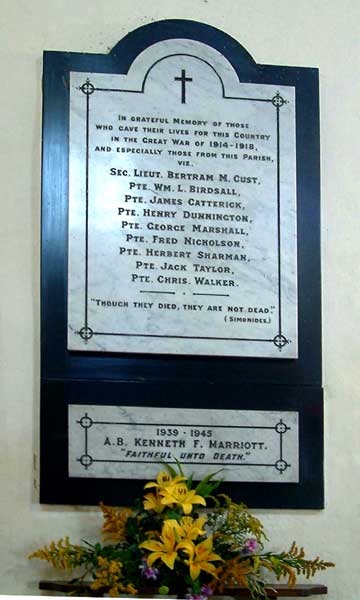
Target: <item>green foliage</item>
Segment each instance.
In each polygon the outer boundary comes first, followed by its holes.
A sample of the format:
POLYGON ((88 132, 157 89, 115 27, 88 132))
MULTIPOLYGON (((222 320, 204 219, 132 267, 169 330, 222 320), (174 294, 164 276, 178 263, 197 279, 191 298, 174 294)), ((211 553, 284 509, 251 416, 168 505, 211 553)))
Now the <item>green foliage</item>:
POLYGON ((330 567, 335 567, 334 563, 330 562, 326 562, 317 557, 312 560, 306 559, 304 549, 297 547, 294 541, 289 551, 278 554, 268 553, 261 556, 261 566, 271 572, 273 572, 278 580, 284 577, 288 577, 289 586, 296 582, 296 575, 305 575, 307 579, 314 576, 318 571, 322 571, 330 567))
POLYGON ((259 549, 263 548, 263 543, 267 538, 261 521, 251 514, 244 504, 236 504, 226 495, 220 494, 215 499, 216 503, 216 507, 214 511, 208 515, 208 525, 212 532, 215 540, 215 547, 223 553, 227 552, 229 557, 242 550, 247 539, 254 540, 250 546, 259 549))
POLYGON ((221 484, 222 480, 212 480, 222 469, 218 471, 210 474, 204 477, 199 483, 196 488, 196 493, 206 498, 212 494, 221 484))

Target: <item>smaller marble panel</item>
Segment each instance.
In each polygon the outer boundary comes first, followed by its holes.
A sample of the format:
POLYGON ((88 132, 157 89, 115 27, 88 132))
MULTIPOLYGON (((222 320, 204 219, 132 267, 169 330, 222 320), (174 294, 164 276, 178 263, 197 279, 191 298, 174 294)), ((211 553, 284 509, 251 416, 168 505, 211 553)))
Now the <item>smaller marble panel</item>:
POLYGON ((183 464, 188 473, 194 472, 198 478, 218 469, 223 469, 222 476, 227 481, 280 482, 298 482, 299 445, 298 436, 298 413, 287 411, 262 411, 152 408, 87 405, 69 405, 69 477, 137 479, 147 479, 154 476, 159 469, 162 461, 173 465, 177 459, 183 464))

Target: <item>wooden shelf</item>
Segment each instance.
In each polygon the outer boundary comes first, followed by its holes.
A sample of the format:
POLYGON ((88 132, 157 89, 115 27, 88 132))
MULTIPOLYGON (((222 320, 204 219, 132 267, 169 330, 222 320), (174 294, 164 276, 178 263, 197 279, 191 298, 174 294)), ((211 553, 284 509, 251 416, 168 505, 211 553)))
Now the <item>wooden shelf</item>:
MULTIPOLYGON (((278 584, 267 588, 268 598, 293 597, 309 597, 319 595, 326 595, 328 591, 326 586, 319 584, 312 584, 296 585, 292 587, 282 584, 278 584)), ((62 581, 43 580, 39 582, 39 589, 43 590, 60 592, 79 596, 102 597, 106 593, 106 589, 95 591, 91 589, 89 582, 77 583, 62 582, 62 581)), ((235 599, 240 598, 250 598, 249 591, 245 588, 226 588, 221 596, 213 596, 212 600, 226 596, 231 597, 235 599)), ((149 593, 138 594, 137 597, 150 598, 153 592, 149 589, 149 593)))

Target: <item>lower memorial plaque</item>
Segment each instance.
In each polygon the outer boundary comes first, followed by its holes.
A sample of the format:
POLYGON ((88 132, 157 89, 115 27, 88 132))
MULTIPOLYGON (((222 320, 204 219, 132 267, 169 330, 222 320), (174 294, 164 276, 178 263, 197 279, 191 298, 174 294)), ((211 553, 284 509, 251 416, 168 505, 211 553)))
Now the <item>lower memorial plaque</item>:
POLYGON ((178 460, 190 470, 196 470, 196 476, 203 477, 216 466, 223 468, 223 476, 226 481, 298 482, 298 413, 285 411, 206 410, 152 408, 145 410, 140 407, 69 405, 69 474, 73 477, 90 477, 144 479, 157 472, 161 462, 173 464, 178 460))

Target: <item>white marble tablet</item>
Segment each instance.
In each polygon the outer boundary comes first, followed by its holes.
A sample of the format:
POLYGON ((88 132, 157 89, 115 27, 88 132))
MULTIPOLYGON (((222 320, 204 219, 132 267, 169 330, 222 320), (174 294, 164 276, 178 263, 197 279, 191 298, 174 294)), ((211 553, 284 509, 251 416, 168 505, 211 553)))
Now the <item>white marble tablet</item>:
POLYGON ((140 479, 151 479, 162 467, 162 461, 174 465, 177 458, 188 475, 193 472, 199 480, 205 475, 223 468, 221 475, 226 481, 285 482, 299 482, 298 413, 286 411, 269 411, 174 409, 86 405, 69 405, 69 477, 140 479))
POLYGON ((297 313, 295 91, 293 87, 242 83, 229 63, 219 52, 202 43, 188 40, 168 40, 153 45, 139 55, 126 75, 71 72, 69 148, 69 247, 68 296, 68 346, 69 350, 287 358, 297 358, 297 313))

